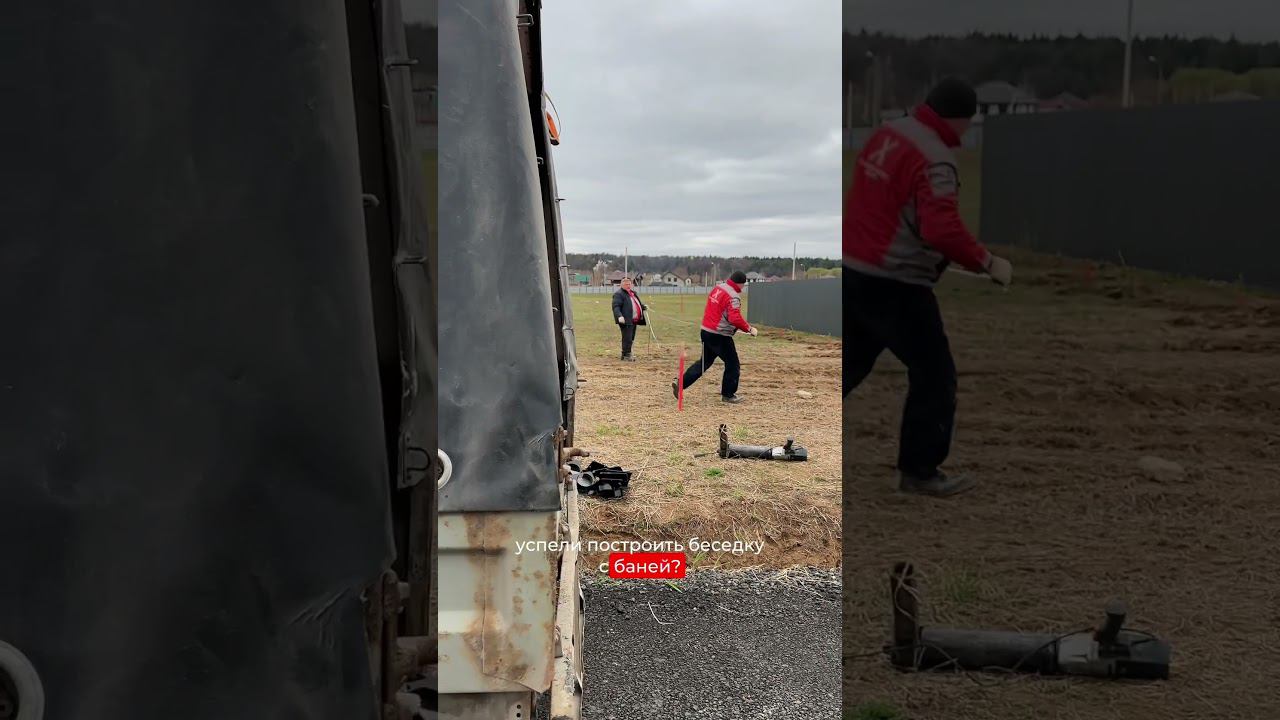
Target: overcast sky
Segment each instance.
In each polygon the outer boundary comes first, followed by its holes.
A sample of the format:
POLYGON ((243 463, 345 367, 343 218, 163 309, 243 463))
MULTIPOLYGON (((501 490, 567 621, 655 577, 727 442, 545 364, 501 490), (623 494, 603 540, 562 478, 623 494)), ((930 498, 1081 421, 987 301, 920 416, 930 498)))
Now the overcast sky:
MULTIPOLYGON (((963 34, 971 31, 1008 32, 1019 34, 1072 34, 1123 36, 1128 0, 924 0, 844 0, 844 28, 854 31, 864 28, 912 35, 933 34, 963 34)), ((1138 35, 1228 36, 1233 33, 1242 40, 1263 41, 1280 40, 1280 0, 1134 0, 1134 32, 1138 35)))
POLYGON ((544 61, 547 89, 559 112, 563 142, 554 152, 568 251, 660 254, 791 256, 794 240, 801 256, 839 256, 840 200, 840 5, 832 0, 777 2, 714 0, 620 3, 597 0, 545 0, 543 12, 544 61))

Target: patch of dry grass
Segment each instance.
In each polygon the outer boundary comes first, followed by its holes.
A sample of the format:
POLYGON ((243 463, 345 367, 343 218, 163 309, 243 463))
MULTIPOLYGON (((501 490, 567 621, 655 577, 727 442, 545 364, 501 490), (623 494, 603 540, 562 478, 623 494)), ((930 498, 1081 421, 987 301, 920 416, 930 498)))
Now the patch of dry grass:
POLYGON ((846 403, 845 525, 857 539, 844 548, 845 702, 884 701, 912 720, 989 720, 1127 718, 1280 718, 1273 663, 1280 638, 1280 484, 1280 300, 1236 286, 1183 280, 1124 267, 1012 251, 1016 281, 1008 292, 972 278, 949 275, 937 289, 960 370, 959 409, 951 469, 976 475, 981 484, 968 494, 940 501, 902 496, 894 491, 893 465, 906 378, 901 365, 887 354, 846 403), (890 638, 889 569, 895 561, 912 561, 920 576, 925 624, 1062 633, 1099 622, 1105 601, 1117 596, 1129 602, 1133 623, 1173 643, 1172 679, 1149 684, 964 674, 914 675, 894 671, 877 651, 890 638), (1141 462, 1150 455, 1178 465, 1179 472, 1151 472, 1141 462))
MULTIPOLYGON (((634 350, 637 363, 619 361, 619 333, 612 321, 608 295, 575 296, 574 308, 581 384, 578 397, 575 445, 589 450, 595 459, 636 471, 626 497, 619 501, 588 498, 581 509, 584 540, 719 541, 766 542, 762 554, 688 553, 690 567, 786 567, 800 565, 835 567, 840 560, 840 340, 764 327, 759 338, 738 336, 737 345, 743 366, 739 393, 748 401, 736 406, 723 404, 718 395, 723 366, 718 362, 686 393, 684 411, 677 411, 670 389, 682 348, 695 358, 700 350, 697 325, 705 298, 698 296, 645 296, 651 308, 657 342, 641 327, 634 350), (718 425, 728 423, 733 442, 775 446, 791 436, 811 453, 809 462, 777 462, 718 458, 718 425), (800 398, 798 390, 808 390, 814 397, 800 398)), ((589 568, 605 560, 605 556, 587 556, 589 568)))

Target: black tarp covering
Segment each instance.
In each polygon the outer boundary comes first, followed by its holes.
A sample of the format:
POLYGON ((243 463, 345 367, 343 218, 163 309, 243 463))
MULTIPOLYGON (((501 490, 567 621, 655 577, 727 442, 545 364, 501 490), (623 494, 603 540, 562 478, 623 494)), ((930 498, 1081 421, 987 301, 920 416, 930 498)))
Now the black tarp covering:
POLYGON ((563 229, 550 132, 545 120, 549 105, 546 92, 542 58, 542 7, 538 0, 520 0, 521 13, 529 13, 530 20, 522 28, 527 63, 526 74, 530 107, 535 119, 534 147, 541 160, 539 167, 548 258, 552 261, 549 275, 554 327, 559 334, 557 352, 561 359, 562 413, 571 441, 573 428, 574 404, 578 382, 578 372, 572 302, 569 291, 568 268, 563 237, 563 229))
POLYGON ((576 337, 573 316, 572 297, 569 290, 568 265, 563 239, 563 226, 559 206, 552 151, 544 158, 546 182, 549 192, 549 202, 545 205, 550 208, 550 219, 547 229, 555 234, 549 241, 556 253, 557 266, 554 276, 559 280, 554 285, 556 307, 564 313, 561 322, 561 331, 563 336, 562 389, 562 397, 567 404, 575 399, 578 385, 578 365, 576 355, 576 337))
POLYGON ((195 4, 139 0, 127 4, 64 0, 5 4, 0 19, 5 35, 0 83, 5 89, 0 298, 4 344, 0 374, 0 637, 31 657, 47 687, 49 720, 356 719, 374 713, 359 592, 389 562, 388 471, 376 364, 343 4, 338 0, 261 0, 195 4))
POLYGON ((560 508, 555 459, 555 432, 561 423, 561 392, 552 317, 548 258, 532 122, 516 26, 518 10, 516 0, 447 0, 440 5, 440 31, 448 40, 440 45, 440 326, 439 445, 453 459, 453 478, 440 493, 440 512, 551 510, 560 508))

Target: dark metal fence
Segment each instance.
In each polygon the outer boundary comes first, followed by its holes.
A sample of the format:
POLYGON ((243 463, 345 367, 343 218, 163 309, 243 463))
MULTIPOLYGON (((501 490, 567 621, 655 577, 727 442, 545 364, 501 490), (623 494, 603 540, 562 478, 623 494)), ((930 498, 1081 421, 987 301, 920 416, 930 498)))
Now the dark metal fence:
POLYGON ((785 328, 840 337, 842 312, 841 279, 837 278, 816 279, 750 284, 747 289, 748 320, 753 324, 785 328))
POLYGON ((982 232, 984 241, 1204 278, 1280 289, 1280 214, 1275 207, 1280 174, 1280 102, 1256 101, 1123 110, 1085 111, 987 118, 982 159, 982 232))

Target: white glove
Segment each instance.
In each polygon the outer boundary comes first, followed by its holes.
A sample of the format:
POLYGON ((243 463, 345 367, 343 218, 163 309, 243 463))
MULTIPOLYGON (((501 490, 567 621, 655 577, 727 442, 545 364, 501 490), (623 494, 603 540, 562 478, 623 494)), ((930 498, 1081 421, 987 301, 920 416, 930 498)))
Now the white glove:
POLYGON ((625 324, 625 318, 621 316, 620 315, 617 319, 618 324, 625 324))
POLYGON ((758 329, 755 327, 753 325, 749 331, 749 334, 754 337, 754 336, 758 336, 758 329))
POLYGON ((1002 286, 1007 286, 1011 284, 1012 278, 1012 265, 1008 260, 992 255, 987 264, 986 271, 993 281, 1002 286))

